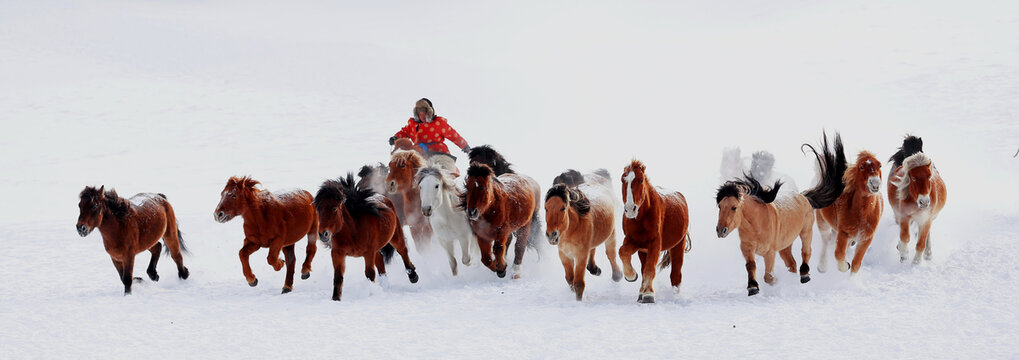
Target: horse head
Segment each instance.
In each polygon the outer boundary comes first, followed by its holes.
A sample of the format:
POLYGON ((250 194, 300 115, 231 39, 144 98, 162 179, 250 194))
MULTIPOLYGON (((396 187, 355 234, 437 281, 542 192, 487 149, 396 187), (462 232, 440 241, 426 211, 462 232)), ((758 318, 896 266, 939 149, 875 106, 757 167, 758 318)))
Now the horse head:
POLYGON ((630 219, 634 219, 638 216, 638 212, 647 198, 650 187, 645 175, 645 165, 638 160, 634 159, 631 164, 625 167, 622 176, 622 192, 624 200, 624 216, 630 219))
POLYGON ((845 191, 850 191, 854 190, 861 191, 868 191, 872 194, 876 194, 880 191, 882 175, 881 162, 871 153, 867 151, 860 151, 855 165, 847 170, 843 176, 843 183, 847 185, 845 191))
POLYGON ((413 185, 413 180, 416 173, 424 164, 424 158, 414 151, 398 151, 393 153, 389 166, 389 172, 385 179, 386 191, 391 194, 396 194, 404 191, 408 191, 413 185))
POLYGON ((463 196, 462 206, 466 212, 468 219, 473 221, 478 219, 481 215, 487 211, 494 201, 494 187, 496 180, 493 170, 487 165, 474 163, 468 169, 465 180, 466 186, 466 190, 463 196))
POLYGON ((104 185, 99 188, 91 187, 86 187, 80 194, 79 208, 80 214, 76 225, 76 229, 80 236, 84 237, 91 233, 95 228, 102 224, 105 207, 105 202, 104 185))
POLYGON ((237 177, 235 176, 228 179, 227 184, 221 192, 221 199, 214 213, 214 218, 217 222, 224 223, 229 221, 237 216, 242 216, 252 204, 255 200, 255 194, 261 190, 254 188, 261 183, 247 176, 243 177, 237 177))

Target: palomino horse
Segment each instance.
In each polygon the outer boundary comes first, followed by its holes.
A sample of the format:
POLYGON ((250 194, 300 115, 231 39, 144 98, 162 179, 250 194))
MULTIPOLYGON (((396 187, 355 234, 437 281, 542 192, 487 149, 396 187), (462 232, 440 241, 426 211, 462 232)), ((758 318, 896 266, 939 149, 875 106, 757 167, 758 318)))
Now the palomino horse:
POLYGON ((748 275, 748 296, 759 294, 759 286, 756 280, 756 256, 762 256, 765 261, 765 282, 772 285, 778 280, 773 275, 776 252, 780 256, 790 272, 797 273, 797 265, 792 253, 792 245, 798 235, 801 241, 801 263, 799 267, 800 283, 809 282, 809 265, 814 217, 813 209, 826 207, 837 199, 841 189, 841 179, 835 171, 835 158, 828 149, 826 139, 823 155, 817 156, 821 181, 818 186, 801 194, 786 192, 779 198, 782 183, 777 180, 769 190, 751 175, 745 174, 742 179, 728 181, 719 188, 716 194, 716 202, 719 208, 718 223, 716 229, 718 238, 724 238, 739 228, 740 249, 745 259, 745 265, 748 275))
POLYGON ((893 157, 893 170, 888 180, 889 201, 900 229, 900 241, 897 246, 901 261, 905 261, 908 255, 909 230, 911 223, 915 223, 919 230, 915 256, 913 262, 918 265, 921 260, 921 253, 929 261, 932 256, 930 241, 930 228, 933 221, 944 207, 947 195, 945 183, 930 158, 922 152, 922 139, 910 135, 904 141, 903 147, 893 157))
POLYGON ((302 279, 310 278, 311 264, 317 249, 315 241, 318 222, 312 202, 313 198, 309 192, 304 190, 295 190, 272 192, 255 187, 261 183, 249 177, 231 177, 221 193, 221 200, 214 213, 216 222, 225 223, 238 216, 243 217, 244 241, 239 253, 243 273, 249 285, 253 287, 259 284, 249 265, 249 256, 260 248, 269 248, 267 262, 277 272, 286 264, 286 275, 282 293, 289 293, 293 288, 294 269, 296 262, 295 245, 302 237, 307 236, 306 258, 302 266, 302 279), (279 258, 281 250, 284 254, 285 262, 279 258))
POLYGON ((641 303, 655 303, 653 284, 656 273, 655 265, 663 251, 667 251, 661 265, 662 270, 671 263, 672 267, 670 278, 672 286, 678 291, 682 278, 681 272, 685 252, 689 251, 691 245, 688 232, 689 220, 689 213, 685 197, 679 192, 669 192, 651 185, 645 173, 645 164, 635 159, 623 169, 622 184, 622 192, 624 200, 624 215, 623 222, 624 240, 619 252, 623 264, 625 279, 631 282, 637 281, 638 275, 632 265, 632 254, 637 253, 640 261, 644 278, 637 301, 641 303))
POLYGON ((177 224, 173 209, 163 194, 141 193, 129 199, 120 198, 114 190, 104 191, 104 186, 97 189, 93 187, 86 187, 80 194, 79 208, 80 212, 76 227, 80 236, 85 237, 98 227, 102 236, 105 249, 110 256, 124 286, 124 295, 130 294, 133 281, 142 279, 133 277, 134 260, 136 255, 147 250, 152 254, 146 273, 152 281, 159 281, 156 266, 163 246, 158 242, 161 237, 165 243, 167 251, 176 264, 179 278, 188 279, 189 271, 182 263, 182 252, 187 252, 177 224))
MULTIPOLYGON (((841 176, 844 185, 842 193, 834 203, 816 211, 817 222, 823 241, 821 256, 817 269, 823 273, 827 271, 829 248, 835 241, 834 257, 840 271, 844 272, 851 269, 854 274, 860 269, 863 258, 872 241, 883 210, 883 201, 880 192, 882 174, 880 162, 871 152, 861 150, 853 167, 849 167, 844 162, 835 169, 845 169, 843 174, 832 174, 841 176), (846 261, 846 252, 851 242, 857 245, 851 264, 846 261)), ((841 139, 836 133, 836 158, 845 161, 845 155, 841 146, 841 139)), ((812 146, 806 145, 816 153, 812 146)))
POLYGON ((472 231, 464 210, 457 206, 459 200, 460 190, 457 189, 454 181, 449 173, 437 164, 433 164, 420 169, 416 176, 415 181, 420 190, 421 212, 428 220, 434 232, 434 236, 447 253, 452 274, 456 276, 458 272, 456 259, 454 255, 454 241, 459 241, 464 265, 470 265, 472 244, 476 244, 476 238, 472 231))
POLYGON ((579 176, 579 172, 572 170, 557 177, 555 185, 547 191, 545 201, 546 237, 551 245, 558 245, 560 258, 564 267, 566 282, 574 292, 578 301, 582 300, 585 287, 585 269, 595 276, 601 275, 601 270, 595 263, 595 248, 603 243, 612 271, 612 280, 617 282, 623 277, 616 260, 617 253, 615 219, 615 204, 610 186, 611 179, 607 171, 603 170, 585 177, 579 176))
POLYGON ((512 173, 496 176, 492 168, 485 164, 473 163, 468 170, 465 181, 467 190, 461 195, 460 207, 465 210, 472 229, 477 237, 481 253, 481 261, 501 278, 505 277, 507 265, 504 257, 511 233, 515 237, 514 278, 520 278, 520 266, 532 233, 539 234, 541 225, 538 215, 539 209, 540 189, 536 181, 529 177, 512 173))
POLYGON ((360 188, 355 185, 352 174, 348 174, 345 178, 325 181, 314 198, 314 207, 321 221, 318 228, 320 239, 330 245, 334 271, 332 300, 341 301, 346 256, 363 257, 365 261, 365 276, 374 283, 376 277, 375 268, 380 275, 385 275, 385 264, 392 256, 392 249, 401 255, 410 283, 416 283, 419 279, 414 267, 409 258, 401 225, 389 200, 367 188, 360 188))
POLYGON ((421 207, 420 192, 414 178, 417 171, 425 165, 425 160, 415 151, 398 150, 393 153, 389 166, 389 173, 386 178, 386 188, 387 194, 401 196, 404 207, 403 211, 406 224, 410 226, 411 235, 419 250, 428 246, 433 232, 428 220, 420 211, 421 207))

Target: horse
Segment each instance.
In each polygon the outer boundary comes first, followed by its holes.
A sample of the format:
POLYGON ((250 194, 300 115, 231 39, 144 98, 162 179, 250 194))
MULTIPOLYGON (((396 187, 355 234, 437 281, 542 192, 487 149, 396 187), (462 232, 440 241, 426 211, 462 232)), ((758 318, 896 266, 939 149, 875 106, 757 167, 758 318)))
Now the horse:
POLYGON ((502 155, 489 145, 482 145, 471 149, 468 155, 470 163, 475 163, 484 164, 490 167, 493 171, 495 176, 500 176, 509 173, 515 173, 510 164, 502 155))
POLYGON ((515 237, 514 278, 520 278, 520 265, 532 234, 541 234, 539 213, 540 188, 536 181, 530 177, 513 173, 507 173, 497 176, 492 168, 484 164, 474 163, 468 168, 465 179, 466 189, 460 196, 460 207, 464 209, 481 251, 481 260, 484 265, 493 271, 501 278, 505 277, 507 265, 504 257, 511 233, 515 237))
POLYGON ((476 244, 476 237, 472 232, 464 210, 457 206, 460 192, 450 174, 440 166, 435 163, 421 168, 415 176, 415 182, 420 192, 421 212, 428 220, 440 245, 445 249, 448 256, 450 268, 454 276, 458 275, 457 261, 454 255, 454 241, 459 241, 464 265, 470 265, 472 260, 470 255, 472 244, 476 244))
POLYGON ((189 278, 189 269, 183 265, 182 253, 188 253, 179 229, 173 209, 164 194, 140 193, 128 199, 120 198, 115 190, 105 191, 105 185, 99 188, 87 187, 79 194, 79 208, 80 212, 75 229, 82 238, 88 236, 95 228, 99 228, 104 246, 112 261, 124 286, 124 295, 130 295, 132 283, 142 279, 133 277, 134 261, 136 255, 147 250, 152 254, 146 273, 152 281, 158 281, 159 277, 156 268, 163 245, 158 241, 162 237, 166 250, 176 264, 179 279, 189 278))
MULTIPOLYGON (((817 269, 823 273, 827 271, 829 248, 835 241, 834 257, 837 263, 839 271, 844 272, 851 269, 854 274, 861 268, 863 258, 872 241, 883 210, 883 199, 880 193, 882 172, 881 163, 873 154, 867 151, 860 152, 854 165, 850 167, 845 162, 845 156, 841 147, 836 147, 836 158, 844 162, 836 168, 844 170, 844 174, 840 174, 844 185, 843 191, 836 201, 829 206, 816 211, 817 225, 821 233, 823 241, 821 256, 817 269), (851 264, 845 260, 847 249, 852 243, 857 245, 851 264)), ((837 134, 836 143, 841 142, 837 134)))
MULTIPOLYGON (((835 201, 841 193, 841 179, 835 168, 837 163, 835 157, 828 148, 826 137, 823 153, 817 156, 820 183, 804 193, 788 192, 779 197, 782 181, 776 180, 770 189, 766 188, 751 174, 744 174, 742 178, 729 181, 720 186, 716 193, 716 203, 719 209, 716 231, 718 238, 724 238, 739 228, 740 248, 748 275, 748 296, 756 295, 760 291, 756 276, 756 256, 762 256, 765 261, 765 282, 772 286, 778 281, 773 275, 776 252, 780 256, 790 272, 797 273, 796 262, 792 253, 792 245, 798 235, 801 242, 801 263, 799 267, 800 283, 810 282, 809 267, 814 221, 814 209, 826 207, 835 201)), ((837 147, 842 148, 839 140, 837 147)))
POLYGON ((918 137, 908 135, 899 151, 892 157, 893 165, 887 184, 890 204, 900 229, 900 241, 897 246, 900 256, 900 261, 905 261, 908 255, 909 229, 911 223, 915 223, 919 230, 914 260, 912 264, 919 264, 922 254, 928 262, 932 256, 932 248, 930 244, 930 228, 933 221, 944 207, 947 196, 944 180, 930 158, 922 151, 922 140, 918 137))
POLYGON ((575 294, 577 301, 582 301, 585 287, 585 269, 595 276, 601 275, 601 269, 595 264, 595 248, 603 243, 612 271, 612 280, 618 282, 623 276, 617 264, 616 230, 615 223, 615 204, 610 186, 611 178, 606 170, 602 169, 585 177, 575 170, 565 172, 554 180, 554 185, 546 192, 545 203, 546 237, 552 246, 558 245, 560 258, 563 265, 567 284, 575 294))
POLYGON ((294 268, 296 263, 295 244, 303 237, 307 236, 306 258, 302 266, 301 275, 302 280, 310 278, 311 264, 317 250, 316 244, 318 219, 313 206, 310 192, 298 189, 273 192, 256 187, 261 183, 249 177, 233 177, 229 178, 221 194, 221 199, 214 213, 214 219, 220 223, 225 223, 238 216, 243 218, 244 240, 239 255, 243 274, 250 287, 257 286, 258 280, 251 270, 249 263, 249 256, 260 248, 269 248, 267 263, 276 271, 280 271, 286 264, 286 275, 282 293, 289 293, 293 290, 294 268), (282 250, 285 261, 278 258, 282 250))
POLYGON ((380 162, 375 165, 363 165, 358 174, 359 180, 356 186, 362 188, 370 188, 377 193, 386 196, 394 204, 394 208, 401 223, 405 223, 405 216, 403 211, 404 205, 402 195, 397 195, 387 194, 386 187, 386 178, 389 173, 389 169, 387 165, 380 162))
POLYGON ((427 218, 422 215, 421 208, 420 192, 414 178, 418 170, 426 164, 424 158, 414 151, 398 150, 393 153, 389 165, 389 172, 386 178, 386 190, 388 194, 402 197, 404 218, 403 224, 409 224, 412 238, 419 249, 427 247, 430 242, 433 231, 427 218))
POLYGON ((410 283, 416 283, 419 279, 416 269, 409 258, 401 224, 394 211, 392 202, 368 188, 357 187, 352 174, 348 173, 346 177, 324 181, 314 198, 314 207, 319 219, 318 233, 320 239, 330 247, 334 271, 332 300, 341 301, 346 256, 363 257, 365 261, 365 275, 370 281, 375 282, 377 269, 379 275, 386 275, 385 264, 392 258, 394 250, 401 255, 410 283))
POLYGON ((630 282, 637 281, 638 275, 632 265, 632 255, 637 252, 641 265, 644 279, 641 285, 637 301, 641 303, 655 303, 653 284, 656 273, 655 265, 662 256, 661 270, 672 265, 670 277, 671 283, 677 292, 681 283, 684 254, 690 250, 692 246, 688 231, 689 223, 689 211, 685 197, 679 192, 668 192, 664 189, 652 186, 646 175, 646 167, 641 161, 634 159, 624 168, 621 180, 624 209, 622 222, 624 235, 623 243, 618 252, 623 264, 624 278, 630 282), (666 252, 663 258, 662 251, 666 252))

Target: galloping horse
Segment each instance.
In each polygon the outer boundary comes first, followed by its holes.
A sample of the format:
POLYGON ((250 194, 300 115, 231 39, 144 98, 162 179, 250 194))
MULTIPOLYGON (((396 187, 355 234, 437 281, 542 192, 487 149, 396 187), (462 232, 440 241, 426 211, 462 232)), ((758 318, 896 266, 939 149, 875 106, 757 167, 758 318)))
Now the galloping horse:
POLYGON ((426 164, 424 158, 414 151, 398 150, 393 153, 389 166, 389 173, 386 178, 386 189, 388 194, 402 196, 404 219, 404 224, 410 225, 411 235, 416 245, 420 249, 428 246, 433 232, 427 218, 422 215, 420 211, 421 207, 420 192, 414 178, 418 170, 426 164))
POLYGON ((603 243, 612 271, 612 280, 617 282, 623 277, 616 261, 617 250, 616 246, 615 205, 610 187, 611 179, 607 171, 602 169, 585 177, 575 170, 565 172, 554 180, 556 184, 546 192, 545 202, 546 236, 550 244, 558 245, 560 258, 564 267, 566 282, 574 292, 578 301, 582 300, 585 287, 585 269, 595 276, 601 275, 601 270, 595 263, 595 248, 603 243))
POLYGON ((367 188, 356 187, 352 174, 348 174, 345 178, 325 181, 314 198, 314 206, 320 220, 318 228, 320 239, 330 246, 334 270, 332 301, 341 301, 346 256, 363 257, 365 261, 365 276, 374 283, 377 268, 379 275, 386 275, 385 264, 392 256, 393 249, 401 255, 410 283, 416 283, 419 278, 414 266, 410 261, 401 225, 388 199, 367 188))
POLYGON ((176 264, 180 279, 188 279, 189 271, 182 263, 182 252, 187 252, 177 224, 173 209, 164 194, 141 193, 134 196, 129 200, 119 197, 115 190, 105 191, 103 186, 97 189, 93 187, 86 187, 80 194, 79 208, 80 214, 75 228, 81 237, 85 237, 98 227, 102 236, 105 249, 110 256, 124 286, 124 295, 130 295, 133 281, 142 279, 133 277, 134 260, 136 255, 147 250, 152 254, 147 270, 148 277, 153 281, 159 280, 156 268, 162 246, 158 241, 162 238, 167 250, 176 264))
POLYGON ((540 189, 536 181, 529 177, 512 173, 496 176, 492 168, 485 164, 475 163, 468 168, 466 179, 466 190, 460 197, 460 207, 465 210, 472 229, 477 237, 481 253, 481 261, 501 278, 506 276, 505 250, 511 234, 515 237, 514 278, 519 278, 522 259, 532 233, 539 234, 541 225, 538 215, 539 209, 540 189))
POLYGON ((622 184, 622 192, 624 200, 624 215, 623 222, 624 240, 619 252, 624 268, 624 275, 627 281, 633 282, 637 280, 638 276, 632 265, 631 258, 634 253, 638 253, 644 278, 637 301, 641 303, 655 303, 653 284, 656 273, 655 265, 663 251, 667 251, 660 267, 663 269, 671 264, 672 268, 670 276, 671 284, 678 291, 682 278, 681 271, 685 254, 691 247, 688 231, 689 221, 689 213, 685 197, 679 192, 669 192, 651 185, 645 173, 645 164, 635 159, 623 169, 622 184))
MULTIPOLYGON (((716 191, 716 203, 719 208, 718 223, 715 230, 719 238, 724 238, 739 228, 740 248, 748 275, 748 296, 759 294, 759 286, 756 280, 756 254, 765 259, 765 282, 772 285, 777 281, 773 274, 776 252, 780 255, 788 270, 794 273, 798 272, 792 252, 792 245, 798 235, 801 241, 801 263, 799 267, 800 283, 810 282, 809 265, 814 217, 813 209, 826 207, 836 200, 841 191, 841 179, 835 168, 837 163, 835 157, 828 149, 826 137, 823 155, 817 155, 821 181, 816 187, 803 193, 787 192, 779 197, 782 182, 777 180, 769 190, 751 175, 745 173, 742 178, 726 182, 716 191)), ((841 149, 841 142, 837 142, 837 147, 841 149)))
MULTIPOLYGON (((860 269, 863 258, 872 241, 883 210, 883 200, 880 193, 881 181, 881 163, 873 154, 867 151, 860 152, 854 165, 850 168, 845 162, 845 156, 840 137, 836 132, 836 160, 842 162, 835 169, 844 171, 844 174, 832 174, 840 176, 844 185, 842 193, 834 203, 816 211, 817 222, 823 241, 821 256, 817 269, 823 273, 827 271, 829 248, 835 239, 834 255, 839 271, 844 272, 851 269, 854 274, 860 269), (847 249, 850 243, 858 244, 851 264, 845 260, 847 249)), ((812 151, 817 154, 816 150, 809 145, 812 151)))
POLYGON ((420 190, 421 212, 428 220, 440 245, 446 250, 452 274, 456 276, 458 272, 456 259, 454 255, 454 241, 459 241, 462 254, 462 261, 464 265, 470 265, 471 261, 470 250, 476 242, 476 238, 472 231, 466 215, 463 209, 457 206, 460 193, 449 173, 436 163, 420 169, 415 178, 415 182, 420 190))
POLYGON ((286 275, 282 293, 289 293, 293 288, 294 269, 296 262, 295 245, 302 237, 307 236, 306 258, 302 266, 302 279, 310 278, 311 264, 317 249, 315 241, 318 222, 312 203, 313 198, 308 191, 298 189, 278 192, 272 192, 255 187, 261 183, 249 177, 231 177, 221 193, 221 200, 215 211, 214 217, 217 222, 225 223, 237 216, 243 217, 244 241, 239 253, 243 273, 249 285, 253 287, 259 284, 249 265, 249 256, 260 248, 269 248, 267 262, 277 272, 286 264, 286 275), (285 256, 285 262, 278 258, 281 250, 285 256))
POLYGON ((922 141, 919 137, 908 136, 899 150, 892 158, 893 170, 888 180, 889 201, 900 229, 900 241, 897 246, 901 261, 905 261, 908 255, 909 229, 911 223, 917 224, 919 231, 913 264, 919 264, 922 254, 927 261, 932 257, 930 242, 930 228, 933 221, 944 207, 947 195, 945 183, 930 158, 922 152, 922 141))

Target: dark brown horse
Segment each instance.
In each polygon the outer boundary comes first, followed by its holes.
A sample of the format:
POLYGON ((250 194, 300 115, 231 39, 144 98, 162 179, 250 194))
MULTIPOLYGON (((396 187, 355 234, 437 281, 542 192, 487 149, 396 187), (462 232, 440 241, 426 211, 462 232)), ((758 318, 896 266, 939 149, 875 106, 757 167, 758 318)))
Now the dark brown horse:
POLYGON ((164 194, 142 193, 133 196, 130 200, 119 197, 114 190, 104 191, 104 186, 97 189, 93 187, 86 187, 80 194, 79 208, 80 212, 76 227, 80 236, 84 237, 99 227, 105 249, 110 256, 124 286, 124 295, 130 294, 133 281, 142 279, 133 277, 134 260, 136 255, 147 250, 152 254, 146 273, 152 281, 159 281, 156 266, 163 246, 158 241, 162 238, 167 250, 176 264, 179 278, 188 279, 189 271, 182 263, 182 252, 187 252, 179 230, 173 209, 164 194))
POLYGON ((514 278, 520 278, 520 266, 530 238, 532 234, 540 234, 541 223, 538 215, 540 204, 540 189, 537 182, 529 177, 512 173, 506 173, 499 176, 487 165, 475 163, 468 169, 466 179, 466 190, 461 196, 461 207, 465 210, 472 229, 476 235, 481 252, 481 261, 500 277, 505 277, 507 265, 504 257, 511 233, 515 238, 514 278))
POLYGON ((392 256, 393 249, 401 255, 411 283, 416 283, 419 279, 414 266, 410 261, 401 225, 389 200, 368 188, 360 188, 355 185, 352 174, 348 174, 345 178, 325 181, 315 196, 314 204, 320 220, 319 233, 321 239, 330 245, 334 271, 332 300, 340 301, 345 268, 346 256, 363 257, 365 261, 365 275, 370 281, 375 282, 377 268, 379 275, 386 275, 385 264, 392 256))
POLYGON ((640 261, 644 278, 637 301, 641 303, 655 303, 653 284, 656 273, 656 265, 662 252, 667 251, 660 267, 663 269, 671 263, 672 268, 670 278, 672 286, 678 291, 682 278, 681 272, 685 252, 689 251, 691 245, 688 232, 689 220, 689 213, 685 197, 679 192, 667 192, 663 189, 652 186, 645 173, 645 164, 635 159, 623 169, 622 184, 622 192, 624 200, 624 216, 623 221, 624 241, 618 252, 623 264, 624 278, 632 283, 639 277, 632 265, 632 254, 637 253, 640 261))
POLYGON ((393 152, 389 167, 389 173, 386 178, 386 189, 388 194, 402 197, 403 209, 405 224, 410 226, 411 234, 416 246, 420 249, 427 247, 430 243, 433 231, 428 220, 421 212, 420 190, 417 183, 414 179, 416 174, 425 164, 424 158, 414 151, 401 150, 393 152))
POLYGON ((255 287, 258 282, 249 265, 249 256, 260 248, 269 247, 267 262, 274 270, 279 271, 286 265, 286 279, 281 293, 292 292, 295 261, 295 245, 302 237, 307 236, 306 258, 302 268, 302 279, 310 278, 311 264, 317 249, 315 242, 318 222, 312 203, 313 198, 309 192, 304 190, 293 190, 273 193, 255 187, 261 183, 248 177, 231 177, 221 193, 221 200, 213 216, 217 222, 225 223, 240 215, 244 220, 244 242, 239 254, 243 273, 250 286, 255 287), (286 258, 285 262, 278 258, 281 250, 286 258))

